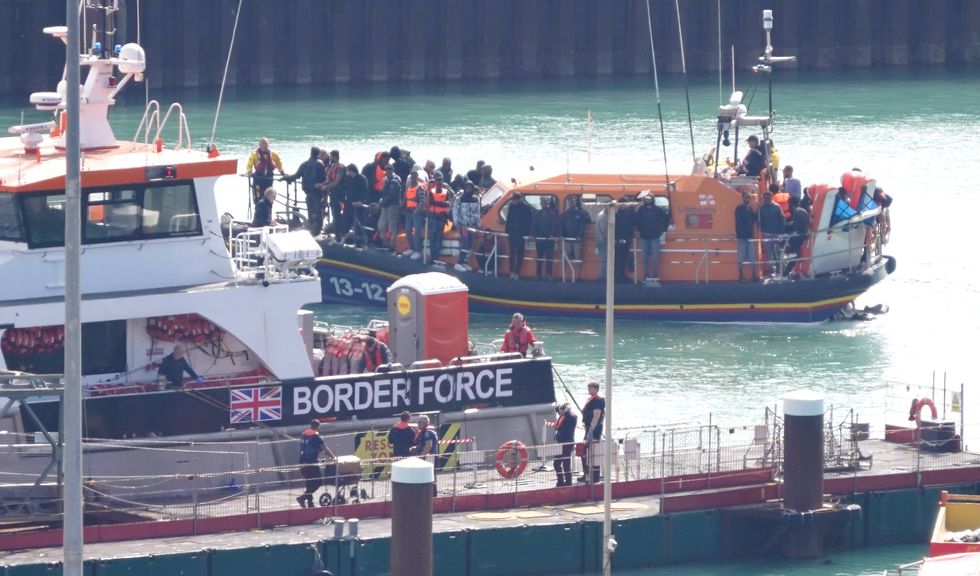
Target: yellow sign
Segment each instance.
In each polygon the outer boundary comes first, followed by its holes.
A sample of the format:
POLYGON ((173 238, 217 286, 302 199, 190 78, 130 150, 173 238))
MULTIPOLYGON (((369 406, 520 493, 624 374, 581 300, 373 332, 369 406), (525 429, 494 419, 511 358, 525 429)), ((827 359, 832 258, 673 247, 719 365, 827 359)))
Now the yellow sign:
POLYGON ((396 303, 397 309, 400 315, 404 317, 410 315, 412 307, 410 298, 406 294, 402 294, 397 297, 396 303))
POLYGON ((952 395, 951 408, 951 412, 961 412, 961 399, 959 393, 955 392, 952 395))

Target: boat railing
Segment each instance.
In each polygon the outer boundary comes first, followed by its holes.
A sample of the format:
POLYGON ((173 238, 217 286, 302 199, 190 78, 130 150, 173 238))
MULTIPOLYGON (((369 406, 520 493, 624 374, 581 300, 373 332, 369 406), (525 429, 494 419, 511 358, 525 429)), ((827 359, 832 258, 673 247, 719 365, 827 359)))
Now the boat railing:
POLYGON ((181 104, 176 102, 171 104, 161 121, 161 107, 159 101, 151 100, 146 106, 133 138, 134 143, 139 142, 142 133, 142 144, 156 143, 158 150, 162 149, 162 134, 172 113, 177 112, 177 142, 173 149, 178 150, 185 148, 189 150, 193 148, 191 136, 187 120, 181 104), (151 132, 153 136, 151 140, 150 136, 151 132))
POLYGON ((236 277, 240 279, 258 280, 266 282, 274 280, 287 280, 299 277, 307 277, 312 267, 313 262, 307 263, 301 262, 284 266, 278 265, 270 255, 267 243, 270 236, 289 232, 289 227, 283 223, 270 226, 254 228, 250 227, 231 238, 229 255, 236 272, 236 277))
POLYGON ((186 117, 181 104, 177 103, 172 103, 163 119, 160 123, 154 139, 155 142, 161 142, 161 135, 172 113, 177 110, 177 120, 178 124, 177 131, 177 142, 174 149, 178 151, 182 147, 185 136, 187 140, 187 149, 193 149, 190 133, 186 117))
POLYGON ((156 100, 150 100, 145 107, 143 115, 134 134, 133 141, 135 143, 139 142, 141 132, 143 136, 142 143, 147 145, 150 141, 150 133, 156 128, 159 132, 160 116, 160 103, 156 100))
MULTIPOLYGON (((857 255, 859 250, 863 256, 858 265, 853 262, 854 258, 847 258, 847 264, 839 271, 853 272, 866 269, 878 263, 883 256, 883 236, 885 224, 877 220, 872 224, 865 224, 869 214, 863 214, 808 233, 803 245, 816 237, 846 231, 855 226, 876 228, 876 234, 866 234, 864 243, 856 244, 852 234, 847 234, 847 247, 804 256, 787 252, 786 248, 789 241, 795 234, 762 235, 751 240, 756 252, 762 254, 762 258, 757 258, 755 265, 768 269, 774 277, 783 278, 790 267, 796 267, 800 277, 813 278, 814 266, 807 267, 804 275, 802 262, 816 262, 857 255), (775 243, 774 258, 766 258, 767 246, 775 243)), ((729 259, 736 254, 734 234, 711 234, 681 233, 671 230, 662 237, 661 260, 667 257, 674 263, 694 266, 694 282, 711 283, 712 269, 724 263, 717 257, 724 255, 729 259)), ((560 273, 556 278, 563 282, 576 282, 580 277, 584 258, 580 256, 584 243, 584 238, 543 237, 525 236, 526 250, 533 251, 535 255, 524 260, 544 264, 546 270, 550 270, 556 260, 560 264, 560 273), (543 240, 555 242, 555 254, 548 258, 537 255, 537 243, 543 240)), ((493 276, 499 275, 502 261, 508 261, 510 257, 504 250, 502 241, 508 239, 505 232, 475 228, 467 228, 482 241, 471 240, 473 247, 470 252, 477 256, 483 274, 493 276), (492 241, 484 243, 489 249, 479 246, 487 237, 492 241)), ((632 283, 643 283, 645 279, 640 273, 643 254, 640 239, 635 238, 630 241, 629 251, 634 272, 632 283)))

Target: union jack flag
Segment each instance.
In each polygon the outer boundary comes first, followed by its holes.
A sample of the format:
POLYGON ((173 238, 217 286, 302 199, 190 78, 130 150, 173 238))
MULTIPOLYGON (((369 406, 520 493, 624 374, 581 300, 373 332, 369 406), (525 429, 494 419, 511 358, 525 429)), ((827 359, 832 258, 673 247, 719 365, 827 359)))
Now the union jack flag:
POLYGON ((280 385, 270 387, 260 387, 229 390, 229 414, 231 423, 242 423, 281 420, 282 416, 282 391, 280 385))

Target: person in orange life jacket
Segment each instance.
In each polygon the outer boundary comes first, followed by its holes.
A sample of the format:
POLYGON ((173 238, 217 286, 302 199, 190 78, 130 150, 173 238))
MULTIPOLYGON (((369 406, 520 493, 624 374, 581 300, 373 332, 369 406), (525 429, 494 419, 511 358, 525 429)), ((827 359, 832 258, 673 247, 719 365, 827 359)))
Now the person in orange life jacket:
POLYGON ((380 151, 375 154, 374 160, 363 167, 361 172, 365 177, 367 181, 369 190, 375 196, 380 196, 382 190, 384 186, 385 174, 384 170, 390 161, 390 157, 389 152, 380 151))
POLYGON ((590 459, 597 459, 597 444, 602 437, 604 414, 606 406, 605 399, 598 394, 600 384, 594 380, 590 380, 587 384, 589 399, 582 408, 583 426, 585 430, 585 441, 587 445, 586 454, 582 456, 583 474, 577 481, 582 482, 598 483, 601 477, 601 466, 590 466, 590 459))
POLYGON ((277 152, 271 149, 267 138, 262 137, 256 150, 252 152, 247 162, 246 171, 252 178, 252 187, 253 201, 257 203, 261 198, 262 193, 273 184, 274 171, 278 171, 280 175, 285 176, 280 157, 277 152))
POLYGON ((411 428, 411 414, 407 411, 403 411, 400 415, 399 420, 389 429, 387 439, 392 448, 392 455, 395 459, 408 457, 411 456, 411 449, 415 442, 416 431, 411 428))
POLYGON ((273 216, 273 211, 277 193, 275 189, 271 186, 266 189, 262 199, 256 205, 251 226, 256 228, 261 227, 272 226, 275 224, 273 216))
POLYGON ((361 359, 359 360, 356 373, 371 373, 376 371, 378 366, 391 363, 391 354, 388 346, 373 336, 368 336, 365 342, 364 350, 361 359))
POLYGON ((554 467, 557 478, 556 487, 568 486, 572 485, 571 455, 574 450, 574 437, 578 421, 577 416, 573 413, 569 403, 565 402, 557 408, 558 418, 555 424, 555 441, 561 445, 561 452, 554 460, 554 467))
POLYGON ((445 225, 448 218, 450 198, 448 186, 444 183, 442 173, 437 170, 434 174, 434 181, 430 183, 426 207, 426 212, 428 220, 428 225, 430 260, 435 261, 441 252, 445 225))
POLYGON ((438 454, 438 436, 434 428, 429 425, 430 421, 428 416, 423 415, 418 418, 417 425, 417 430, 414 439, 414 455, 424 459, 428 456, 438 454))
POLYGON ((168 387, 176 388, 180 388, 182 384, 182 377, 185 372, 193 378, 200 384, 204 380, 197 374, 193 370, 184 356, 186 351, 185 347, 181 343, 174 346, 172 353, 164 357, 161 361, 158 371, 158 378, 162 376, 166 378, 168 387))
POLYGON ((527 326, 523 315, 519 313, 515 313, 512 318, 512 321, 505 335, 501 351, 505 353, 512 352, 519 352, 523 357, 527 355, 528 348, 536 342, 534 335, 531 329, 527 326))
POLYGON ((402 255, 408 257, 413 257, 417 253, 416 246, 416 237, 423 233, 416 228, 416 214, 419 208, 420 202, 424 200, 424 191, 420 189, 420 181, 418 171, 410 171, 405 186, 401 199, 401 208, 404 219, 405 238, 407 247, 402 255))
POLYGON ((326 454, 328 458, 334 458, 333 454, 325 444, 319 433, 320 422, 313 418, 308 429, 304 430, 300 438, 299 453, 300 472, 306 483, 304 493, 296 499, 301 507, 314 508, 313 495, 322 484, 322 478, 321 471, 317 462, 320 454, 326 454))

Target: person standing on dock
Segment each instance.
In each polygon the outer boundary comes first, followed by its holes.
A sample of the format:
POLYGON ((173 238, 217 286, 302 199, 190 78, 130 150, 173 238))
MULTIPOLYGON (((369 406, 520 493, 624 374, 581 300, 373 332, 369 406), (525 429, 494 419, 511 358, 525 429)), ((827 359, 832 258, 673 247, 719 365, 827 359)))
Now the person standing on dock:
POLYGON ((599 395, 599 383, 591 379, 587 384, 589 399, 582 408, 583 426, 585 430, 586 453, 582 456, 583 474, 577 481, 597 484, 601 478, 601 469, 599 465, 594 466, 590 465, 598 459, 597 448, 602 436, 604 416, 606 405, 605 399, 599 395))
POLYGON ((516 352, 526 357, 528 349, 536 342, 534 334, 527 325, 522 313, 515 313, 508 330, 505 334, 501 352, 505 353, 516 352))
POLYGON ((333 454, 326 446, 319 432, 320 422, 313 418, 308 429, 304 430, 300 439, 300 452, 299 459, 301 476, 305 479, 305 492, 296 499, 301 507, 314 508, 313 495, 322 484, 322 477, 318 462, 320 453, 326 454, 329 458, 333 458, 333 454))
POLYGON ((743 202, 734 211, 737 248, 738 282, 742 282, 746 280, 743 271, 745 264, 750 267, 752 281, 758 281, 758 274, 756 270, 756 258, 754 240, 755 240, 759 217, 757 212, 752 205, 752 194, 744 191, 742 195, 743 202))
POLYGON ((280 175, 285 176, 280 157, 276 151, 270 148, 267 137, 261 137, 257 149, 253 151, 247 162, 246 171, 252 178, 252 188, 253 200, 257 203, 261 198, 262 192, 273 185, 274 172, 278 171, 280 175))
POLYGON ((185 372, 199 383, 204 381, 191 367, 185 357, 186 349, 184 345, 180 344, 175 344, 173 351, 162 359, 158 371, 158 377, 165 377, 167 381, 167 386, 171 388, 181 388, 183 376, 185 372))
POLYGON ((572 486, 571 455, 574 449, 574 437, 578 422, 577 416, 573 412, 569 403, 565 402, 557 408, 558 418, 555 424, 555 441, 560 444, 561 453, 554 459, 554 467, 557 478, 556 487, 572 486))
POLYGON ((405 458, 411 456, 411 450, 414 443, 416 433, 411 427, 411 413, 408 411, 403 411, 400 415, 398 421, 389 429, 387 439, 392 448, 392 457, 395 459, 405 458))

